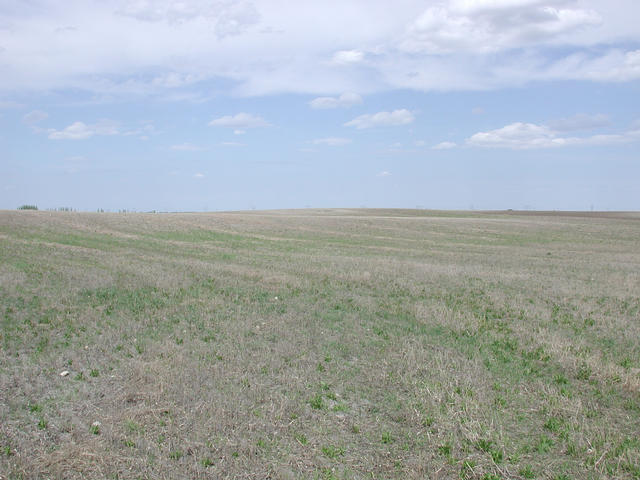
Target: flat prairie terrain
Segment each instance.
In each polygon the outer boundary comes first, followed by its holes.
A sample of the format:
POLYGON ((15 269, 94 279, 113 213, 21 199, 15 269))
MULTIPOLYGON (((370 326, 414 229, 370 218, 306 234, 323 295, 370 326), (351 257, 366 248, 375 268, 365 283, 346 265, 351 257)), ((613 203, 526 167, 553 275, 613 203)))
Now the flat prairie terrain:
POLYGON ((3 478, 126 479, 230 478, 271 479, 553 479, 640 478, 640 215, 631 213, 457 212, 346 209, 196 214, 130 214, 0 211, 0 474, 3 478))

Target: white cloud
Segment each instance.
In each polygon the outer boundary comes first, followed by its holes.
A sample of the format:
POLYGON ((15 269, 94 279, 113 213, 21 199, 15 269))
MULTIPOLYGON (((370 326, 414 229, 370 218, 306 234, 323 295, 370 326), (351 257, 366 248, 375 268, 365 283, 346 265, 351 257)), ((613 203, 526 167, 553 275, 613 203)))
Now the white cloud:
POLYGON ((383 171, 381 172, 380 172, 375 176, 380 177, 387 177, 393 175, 388 171, 383 171))
POLYGON ((236 135, 242 135, 246 133, 246 131, 241 129, 236 129, 232 132, 236 135))
POLYGON ((313 144, 319 145, 323 144, 329 146, 343 146, 351 143, 352 141, 351 139, 335 137, 330 137, 326 138, 322 138, 313 140, 313 144))
POLYGON ((418 141, 414 141, 414 146, 419 147, 424 147, 426 144, 427 143, 423 140, 416 140, 418 141))
POLYGON ((567 59, 569 61, 576 59, 578 60, 578 65, 582 67, 581 72, 586 78, 598 81, 607 81, 622 82, 640 79, 640 49, 631 51, 612 50, 603 56, 594 58, 589 58, 584 54, 577 54, 567 59))
POLYGON ((151 84, 156 87, 173 88, 177 88, 189 85, 195 83, 201 79, 197 75, 189 74, 184 74, 176 72, 168 72, 157 76, 151 80, 151 84))
POLYGON ((75 122, 61 131, 53 130, 49 132, 48 138, 57 140, 64 139, 69 139, 74 140, 85 139, 90 137, 94 135, 94 132, 87 125, 82 122, 75 122))
POLYGON ((51 129, 47 130, 49 139, 58 140, 77 140, 86 139, 96 135, 115 135, 119 133, 117 125, 113 122, 108 120, 102 120, 93 125, 88 125, 80 121, 75 122, 62 130, 51 129))
MULTIPOLYGON (((595 53, 587 51, 578 51, 550 62, 543 68, 535 66, 526 65, 526 71, 536 76, 538 80, 546 81, 561 80, 577 80, 581 81, 588 80, 600 82, 625 82, 640 79, 640 50, 626 51, 616 48, 608 48, 602 53, 595 53)), ((537 63, 541 64, 544 60, 541 56, 537 63)))
POLYGON ((373 114, 367 114, 361 115, 343 125, 347 126, 351 126, 359 129, 363 129, 382 126, 396 126, 409 124, 413 122, 415 118, 413 114, 409 110, 403 109, 399 109, 391 112, 384 111, 373 114))
POLYGON ((204 177, 205 175, 201 173, 198 172, 193 175, 194 178, 198 178, 199 179, 204 177))
POLYGON ((456 143, 448 141, 444 141, 435 145, 431 148, 435 150, 442 150, 455 148, 457 145, 456 143))
POLYGON ((501 128, 485 132, 478 132, 467 139, 466 143, 471 146, 495 148, 526 149, 577 146, 602 146, 633 142, 640 140, 640 131, 632 130, 615 134, 600 134, 583 137, 564 137, 559 134, 563 132, 553 130, 549 126, 517 122, 501 128))
POLYGON ((28 113, 23 116, 23 121, 28 124, 31 125, 38 123, 46 119, 49 115, 45 112, 39 110, 35 110, 28 113))
POLYGON ((245 144, 238 142, 221 142, 220 144, 221 146, 236 147, 245 146, 245 144))
POLYGON ((351 91, 367 94, 397 89, 436 90, 473 90, 525 85, 532 82, 579 79, 601 82, 633 81, 640 78, 640 32, 636 20, 640 15, 640 3, 635 0, 443 0, 427 2, 412 0, 394 3, 392 9, 385 0, 357 1, 298 2, 231 0, 130 0, 67 2, 36 0, 32 2, 12 2, 2 11, 2 23, 12 28, 0 28, 1 61, 0 92, 13 96, 17 93, 71 89, 88 92, 109 99, 136 96, 156 97, 197 101, 217 96, 219 86, 235 95, 297 93, 316 96, 351 91))
POLYGON ((479 132, 471 136, 467 141, 467 143, 474 146, 512 148, 524 148, 547 147, 553 144, 554 134, 547 126, 528 123, 517 122, 495 130, 484 132, 479 132))
POLYGON ((181 151, 201 151, 202 147, 188 143, 182 143, 184 144, 173 145, 170 147, 172 150, 181 151))
POLYGON ((332 58, 332 63, 339 65, 343 65, 356 64, 360 62, 364 59, 364 53, 360 51, 356 50, 343 50, 335 53, 332 58))
POLYGON ((340 107, 350 107, 354 105, 361 104, 363 101, 361 96, 355 93, 346 92, 337 97, 320 97, 316 98, 309 103, 310 107, 316 109, 332 109, 340 107))
POLYGON ((485 53, 513 49, 548 42, 576 30, 599 25, 603 19, 593 10, 567 7, 569 3, 575 3, 565 0, 462 0, 428 7, 407 30, 403 40, 399 45, 402 50, 414 53, 442 54, 463 51, 485 53))
POLYGON ((263 127, 271 126, 262 117, 246 113, 239 113, 233 116, 229 115, 212 120, 208 125, 218 127, 228 127, 235 128, 234 133, 237 131, 250 128, 263 127))
POLYGON ((260 17, 256 8, 252 2, 240 0, 219 0, 215 1, 199 0, 191 0, 187 2, 170 0, 143 0, 132 2, 120 2, 123 6, 118 10, 119 14, 144 22, 162 22, 173 25, 196 21, 205 21, 210 25, 218 38, 222 38, 232 35, 238 35, 259 21, 260 17))

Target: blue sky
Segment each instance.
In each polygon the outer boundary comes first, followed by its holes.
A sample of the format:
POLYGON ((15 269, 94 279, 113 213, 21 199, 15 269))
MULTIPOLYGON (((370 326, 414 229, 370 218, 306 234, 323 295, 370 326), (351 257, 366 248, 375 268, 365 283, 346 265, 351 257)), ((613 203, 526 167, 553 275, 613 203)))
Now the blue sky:
POLYGON ((82 210, 221 210, 352 206, 468 209, 640 209, 640 2, 628 0, 486 0, 396 1, 346 1, 306 2, 223 0, 54 1, 50 0, 8 1, 0 6, 0 208, 11 209, 23 204, 36 204, 41 208, 73 207, 82 210))

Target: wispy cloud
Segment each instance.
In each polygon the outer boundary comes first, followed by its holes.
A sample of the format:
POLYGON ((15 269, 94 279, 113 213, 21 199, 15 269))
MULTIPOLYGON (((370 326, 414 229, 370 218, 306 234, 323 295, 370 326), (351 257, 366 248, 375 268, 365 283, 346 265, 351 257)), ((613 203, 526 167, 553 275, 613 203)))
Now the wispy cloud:
POLYGON ((145 123, 142 127, 138 127, 124 130, 119 133, 123 136, 138 136, 139 139, 145 141, 149 140, 153 136, 157 136, 160 132, 156 129, 154 125, 150 123, 145 123))
POLYGON ((189 143, 182 143, 184 144, 173 145, 170 147, 172 150, 181 151, 199 151, 203 150, 203 148, 193 144, 189 143))
POLYGON ((478 132, 467 139, 466 143, 471 146, 494 148, 527 149, 579 146, 599 146, 612 145, 640 141, 640 130, 631 130, 614 134, 602 134, 579 137, 570 137, 562 136, 560 131, 557 131, 546 125, 541 125, 530 123, 517 122, 498 129, 482 132, 478 132))
POLYGON ((33 125, 38 123, 44 120, 50 116, 46 112, 39 110, 35 110, 28 113, 23 116, 23 121, 29 125, 33 125))
POLYGON ((326 138, 322 138, 316 139, 311 143, 318 145, 337 146, 343 146, 351 143, 353 141, 347 138, 331 137, 326 138))
POLYGON ((88 125, 80 121, 75 122, 61 130, 51 129, 48 130, 48 138, 54 140, 79 140, 86 139, 98 135, 117 135, 119 132, 118 127, 116 123, 108 120, 102 120, 94 124, 88 125))
POLYGON ((193 84, 200 80, 200 76, 198 75, 182 73, 171 71, 157 76, 152 79, 151 83, 153 86, 172 89, 182 87, 193 84))
POLYGON ((309 102, 310 108, 319 109, 329 109, 349 107, 363 103, 362 97, 355 93, 346 92, 337 97, 319 97, 309 102))
POLYGON ((213 2, 201 1, 179 2, 167 0, 160 0, 152 2, 145 1, 139 2, 123 2, 117 14, 143 22, 154 23, 164 23, 174 26, 179 26, 189 22, 204 21, 219 39, 240 34, 260 20, 260 16, 255 6, 252 2, 244 0, 229 2, 213 2))
POLYGON ((272 125, 259 116, 242 112, 234 115, 227 115, 210 121, 208 125, 216 127, 226 127, 235 128, 234 132, 250 128, 267 127, 272 125))
POLYGON ((415 117, 408 109, 399 109, 391 112, 383 111, 373 114, 367 114, 361 115, 350 121, 343 125, 353 127, 357 129, 362 129, 385 126, 397 126, 410 124, 414 121, 415 117))
POLYGON ((389 171, 382 171, 375 175, 378 177, 388 177, 392 175, 389 171))
POLYGON ((442 150, 455 148, 457 145, 456 143, 448 141, 444 141, 435 145, 431 148, 435 150, 442 150))

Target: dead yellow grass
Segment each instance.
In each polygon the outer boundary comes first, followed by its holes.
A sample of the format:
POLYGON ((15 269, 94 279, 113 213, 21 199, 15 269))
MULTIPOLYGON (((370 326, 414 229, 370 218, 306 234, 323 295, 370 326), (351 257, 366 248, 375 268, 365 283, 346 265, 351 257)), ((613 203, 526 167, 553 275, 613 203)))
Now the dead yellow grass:
POLYGON ((10 478, 479 478, 640 478, 640 424, 640 215, 634 213, 488 212, 448 212, 342 209, 204 214, 106 214, 0 211, 0 474, 10 478))

